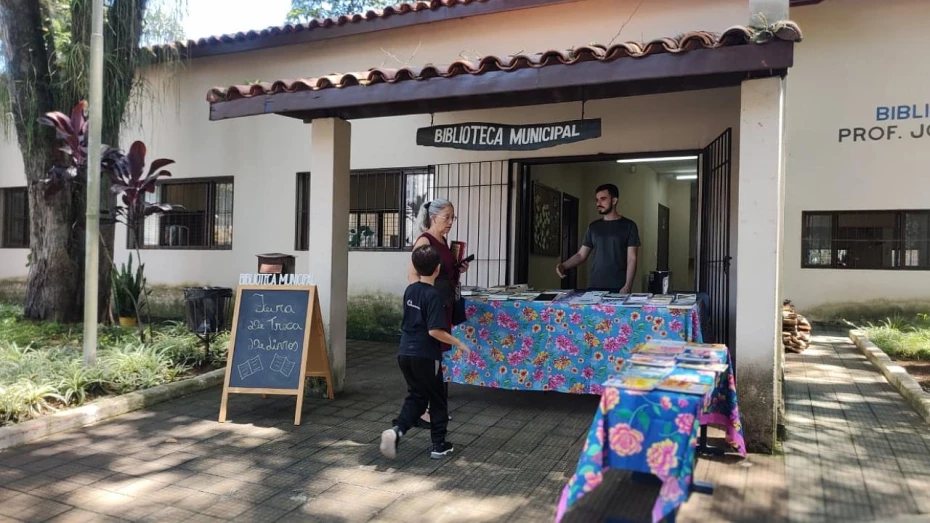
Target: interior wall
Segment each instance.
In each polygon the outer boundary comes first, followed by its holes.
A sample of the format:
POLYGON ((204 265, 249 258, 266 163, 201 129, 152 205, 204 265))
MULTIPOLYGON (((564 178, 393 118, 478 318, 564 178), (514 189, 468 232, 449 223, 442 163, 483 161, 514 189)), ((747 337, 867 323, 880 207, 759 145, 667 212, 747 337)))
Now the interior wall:
MULTIPOLYGON (((583 164, 565 164, 535 165, 531 167, 531 176, 534 182, 538 182, 544 185, 583 200, 585 182, 584 177, 583 164)), ((555 268, 557 264, 575 254, 563 252, 560 257, 548 256, 537 254, 530 252, 528 258, 528 275, 527 284, 536 289, 560 289, 561 281, 555 272, 555 268)), ((578 234, 580 248, 586 226, 584 204, 580 202, 578 234)), ((578 288, 587 287, 588 268, 586 263, 577 268, 578 280, 578 288)))
POLYGON ((681 181, 672 179, 667 181, 666 187, 668 206, 670 210, 669 239, 669 269, 671 273, 670 289, 679 290, 690 290, 694 288, 693 272, 689 270, 689 262, 693 255, 694 239, 691 233, 692 216, 691 197, 692 182, 688 181, 681 181))

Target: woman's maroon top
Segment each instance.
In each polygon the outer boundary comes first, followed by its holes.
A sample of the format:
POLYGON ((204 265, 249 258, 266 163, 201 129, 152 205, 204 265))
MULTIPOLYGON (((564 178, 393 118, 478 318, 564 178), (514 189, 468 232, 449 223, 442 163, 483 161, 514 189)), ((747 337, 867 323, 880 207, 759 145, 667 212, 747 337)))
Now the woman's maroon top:
MULTIPOLYGON (((447 330, 451 332, 454 300, 456 294, 455 290, 459 282, 459 274, 455 267, 455 259, 451 250, 448 246, 445 240, 438 239, 429 233, 422 233, 418 239, 425 237, 429 242, 437 251, 440 257, 440 273, 437 278, 436 287, 440 294, 443 300, 447 322, 447 330)), ((443 352, 448 350, 452 347, 446 344, 441 344, 443 352)))

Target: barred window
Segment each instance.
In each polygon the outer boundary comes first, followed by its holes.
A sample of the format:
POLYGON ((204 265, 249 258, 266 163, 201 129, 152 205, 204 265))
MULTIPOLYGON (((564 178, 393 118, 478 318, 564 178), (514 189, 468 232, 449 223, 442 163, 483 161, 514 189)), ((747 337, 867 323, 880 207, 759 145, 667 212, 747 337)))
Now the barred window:
POLYGON ((233 232, 233 178, 204 179, 162 182, 157 185, 155 192, 146 195, 147 202, 156 203, 167 203, 181 206, 181 209, 147 217, 140 231, 129 231, 128 246, 133 249, 137 238, 141 241, 140 248, 163 249, 231 249, 233 232))
MULTIPOLYGON (((401 250, 411 247, 420 232, 415 222, 418 211, 431 195, 429 188, 432 182, 432 170, 428 168, 390 169, 352 171, 350 181, 348 243, 351 250, 401 250)), ((297 173, 297 197, 295 213, 295 249, 301 251, 309 249, 310 173, 297 173)))
POLYGON ((802 255, 802 268, 826 268, 872 270, 884 270, 907 269, 930 270, 930 211, 926 210, 909 211, 861 211, 803 212, 802 255))
POLYGON ((0 208, 3 212, 0 216, 2 227, 0 239, 0 248, 28 248, 30 240, 28 193, 26 187, 0 188, 0 208))

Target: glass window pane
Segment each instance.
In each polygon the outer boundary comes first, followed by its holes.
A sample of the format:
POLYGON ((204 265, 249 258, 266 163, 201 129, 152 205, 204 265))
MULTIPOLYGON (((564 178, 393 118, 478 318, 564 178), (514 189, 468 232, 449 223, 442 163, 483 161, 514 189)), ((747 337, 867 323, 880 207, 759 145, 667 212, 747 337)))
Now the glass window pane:
POLYGON ((803 220, 804 222, 802 244, 804 255, 805 265, 815 267, 832 267, 833 227, 833 213, 804 213, 803 220))
POLYGON ((233 183, 220 183, 216 184, 215 195, 214 234, 214 246, 228 247, 232 245, 233 223, 233 183))
POLYGON ((837 234, 836 243, 838 249, 843 248, 846 252, 845 258, 838 255, 838 265, 845 268, 862 269, 871 269, 894 268, 895 228, 895 212, 842 212, 837 215, 837 234))
POLYGON ((913 268, 930 268, 930 212, 911 212, 905 213, 904 226, 904 255, 903 266, 913 268))
POLYGON ((415 221, 423 205, 434 198, 434 192, 433 187, 435 186, 434 175, 427 171, 418 171, 406 173, 405 203, 405 247, 411 247, 421 233, 419 226, 415 221))

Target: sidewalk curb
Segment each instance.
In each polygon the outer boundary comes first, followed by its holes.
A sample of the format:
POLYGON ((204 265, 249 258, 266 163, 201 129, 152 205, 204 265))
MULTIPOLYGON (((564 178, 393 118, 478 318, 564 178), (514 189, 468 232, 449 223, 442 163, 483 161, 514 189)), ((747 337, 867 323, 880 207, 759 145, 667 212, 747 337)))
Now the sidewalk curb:
POLYGON ((221 384, 225 376, 226 367, 180 381, 160 385, 152 388, 133 392, 114 397, 105 398, 80 407, 59 412, 55 414, 5 427, 0 427, 0 451, 32 442, 50 435, 94 424, 104 420, 166 401, 195 393, 221 384))
POLYGON ((893 362, 888 355, 872 343, 862 331, 856 330, 850 330, 849 337, 859 350, 879 369, 889 382, 929 425, 930 423, 930 393, 925 392, 914 378, 909 375, 904 369, 893 362))

